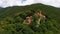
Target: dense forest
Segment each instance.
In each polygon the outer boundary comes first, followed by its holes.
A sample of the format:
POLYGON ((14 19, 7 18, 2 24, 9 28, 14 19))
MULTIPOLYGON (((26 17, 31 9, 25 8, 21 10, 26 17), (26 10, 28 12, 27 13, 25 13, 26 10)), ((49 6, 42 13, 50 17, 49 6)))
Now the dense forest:
POLYGON ((56 8, 54 7, 41 4, 32 4, 34 5, 21 6, 15 6, 11 7, 3 8, 0 9, 0 34, 60 34, 60 8, 56 8))

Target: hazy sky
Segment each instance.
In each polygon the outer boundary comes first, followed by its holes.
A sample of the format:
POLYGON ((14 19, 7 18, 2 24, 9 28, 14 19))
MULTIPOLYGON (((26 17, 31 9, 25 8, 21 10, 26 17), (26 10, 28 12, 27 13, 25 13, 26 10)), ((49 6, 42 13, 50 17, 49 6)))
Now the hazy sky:
POLYGON ((60 0, 0 0, 0 7, 4 7, 15 6, 21 6, 30 5, 36 3, 41 3, 46 5, 50 5, 56 7, 60 7, 60 0))

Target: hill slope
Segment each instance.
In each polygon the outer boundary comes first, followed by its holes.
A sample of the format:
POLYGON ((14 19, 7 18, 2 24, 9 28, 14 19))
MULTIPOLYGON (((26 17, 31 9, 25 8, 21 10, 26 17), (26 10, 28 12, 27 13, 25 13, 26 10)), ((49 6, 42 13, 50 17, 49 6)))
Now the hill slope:
POLYGON ((32 4, 34 5, 27 6, 21 7, 23 6, 18 7, 20 6, 8 7, 0 10, 0 34, 6 34, 4 33, 9 34, 60 34, 60 8, 56 8, 51 6, 47 6, 42 4, 32 4), (37 22, 35 21, 39 19, 37 18, 35 18, 34 15, 38 10, 39 12, 42 11, 42 15, 43 13, 46 17, 46 19, 45 20, 41 20, 39 26, 40 27, 35 27, 37 22), (23 24, 23 23, 27 16, 33 16, 33 20, 31 24, 27 25, 23 24))

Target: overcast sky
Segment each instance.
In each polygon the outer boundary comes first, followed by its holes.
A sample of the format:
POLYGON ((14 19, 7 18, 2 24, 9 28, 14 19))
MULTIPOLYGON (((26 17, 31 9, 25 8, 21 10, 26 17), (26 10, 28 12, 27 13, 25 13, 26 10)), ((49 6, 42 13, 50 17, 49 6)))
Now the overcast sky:
POLYGON ((15 6, 21 6, 30 5, 36 3, 41 3, 46 5, 50 5, 56 7, 60 7, 60 0, 0 0, 0 7, 4 7, 15 6))

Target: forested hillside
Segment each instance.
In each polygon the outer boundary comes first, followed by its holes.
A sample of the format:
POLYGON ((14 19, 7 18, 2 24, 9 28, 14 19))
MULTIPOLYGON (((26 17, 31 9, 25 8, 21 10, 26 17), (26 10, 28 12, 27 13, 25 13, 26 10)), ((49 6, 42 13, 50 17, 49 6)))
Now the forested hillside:
POLYGON ((60 34, 60 8, 56 8, 54 7, 41 4, 32 4, 34 5, 26 6, 15 6, 11 7, 3 8, 0 9, 0 34, 60 34), (28 20, 30 21, 27 21, 28 20))

